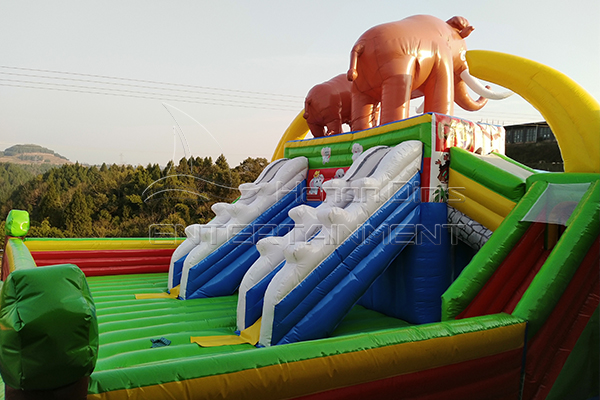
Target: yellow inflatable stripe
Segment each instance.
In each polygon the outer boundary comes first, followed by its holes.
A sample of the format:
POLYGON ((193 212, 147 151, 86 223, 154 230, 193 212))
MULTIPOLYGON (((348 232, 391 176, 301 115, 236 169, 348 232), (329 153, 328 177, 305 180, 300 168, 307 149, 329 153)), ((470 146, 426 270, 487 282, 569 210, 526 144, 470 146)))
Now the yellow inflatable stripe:
POLYGON ((476 359, 520 348, 524 345, 525 323, 427 340, 404 343, 372 349, 334 355, 244 370, 228 374, 216 375, 182 381, 163 383, 136 389, 125 389, 96 394, 88 394, 88 400, 117 400, 141 397, 157 400, 171 400, 175 398, 185 398, 188 393, 202 393, 202 399, 226 398, 254 400, 258 398, 265 400, 297 397, 336 388, 345 387, 476 359))
POLYGON ((449 177, 449 188, 452 188, 456 192, 460 193, 469 198, 483 205, 502 217, 506 217, 510 211, 514 208, 515 202, 512 201, 484 186, 457 171, 450 168, 449 177))
POLYGON ((228 345, 247 344, 256 345, 259 340, 261 321, 261 317, 253 325, 242 331, 239 336, 235 335, 196 336, 196 337, 192 336, 190 339, 191 343, 195 343, 203 347, 214 347, 228 345))
POLYGON ((296 142, 284 143, 286 148, 297 148, 301 147, 339 143, 354 141, 368 137, 375 136, 381 134, 414 126, 432 121, 432 114, 426 114, 421 116, 400 121, 353 133, 341 135, 334 135, 303 142, 296 142))
POLYGON ((167 249, 176 248, 184 239, 162 240, 141 239, 129 240, 109 239, 99 240, 75 239, 77 240, 61 239, 59 240, 26 240, 25 243, 30 251, 72 251, 95 250, 123 250, 146 249, 167 249))
POLYGON ((176 299, 179 295, 180 286, 178 285, 170 290, 170 294, 169 292, 159 293, 153 293, 135 294, 135 298, 138 299, 158 299, 163 298, 172 299, 176 299))
POLYGON ((235 335, 216 335, 214 336, 208 336, 196 337, 194 336, 190 337, 190 342, 195 343, 202 347, 217 347, 221 346, 232 345, 247 344, 247 342, 239 336, 235 335))
POLYGON ((499 215, 472 199, 465 196, 463 192, 459 192, 449 188, 449 196, 448 205, 452 206, 463 213, 492 231, 495 231, 504 219, 504 217, 499 215))
MULTIPOLYGON (((9 242, 5 247, 4 255, 3 256, 2 263, 8 265, 8 274, 12 273, 16 269, 14 253, 13 252, 13 246, 11 246, 9 242)), ((2 279, 5 280, 7 279, 7 276, 3 276, 2 279)), ((10 239, 5 239, 8 240, 10 239)))

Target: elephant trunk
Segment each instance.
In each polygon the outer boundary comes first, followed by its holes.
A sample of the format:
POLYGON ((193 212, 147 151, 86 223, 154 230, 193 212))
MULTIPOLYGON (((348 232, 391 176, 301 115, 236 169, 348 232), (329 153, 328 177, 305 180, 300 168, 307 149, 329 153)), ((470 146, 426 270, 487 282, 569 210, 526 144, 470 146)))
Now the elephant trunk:
POLYGON ((356 43, 351 52, 351 56, 350 65, 349 69, 347 73, 347 79, 352 82, 358 77, 358 73, 357 69, 358 59, 364 50, 364 45, 361 43, 356 43))
POLYGON ((463 82, 476 93, 481 96, 487 99, 498 100, 504 99, 512 95, 514 93, 509 91, 500 93, 492 91, 484 86, 481 82, 470 75, 468 69, 465 69, 460 75, 463 82))
POLYGON ((456 104, 462 108, 467 111, 477 111, 481 109, 487 103, 488 99, 482 96, 481 96, 476 100, 472 99, 467 90, 467 86, 464 81, 460 80, 455 83, 454 92, 454 100, 456 104))

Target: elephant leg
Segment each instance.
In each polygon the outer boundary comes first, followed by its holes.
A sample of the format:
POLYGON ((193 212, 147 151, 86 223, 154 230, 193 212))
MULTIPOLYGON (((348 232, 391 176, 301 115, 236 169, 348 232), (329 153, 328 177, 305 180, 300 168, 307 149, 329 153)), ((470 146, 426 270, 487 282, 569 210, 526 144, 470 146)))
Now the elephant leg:
POLYGON ((376 126, 378 123, 380 115, 380 104, 377 104, 374 108, 373 113, 371 117, 371 126, 376 126))
POLYGON ((308 125, 311 132, 314 137, 321 137, 325 136, 325 127, 322 125, 317 124, 308 122, 308 125))
POLYGON ((354 131, 367 129, 372 127, 372 116, 375 108, 378 104, 378 101, 366 94, 360 92, 353 87, 352 92, 352 109, 351 116, 352 114, 351 129, 354 131))
POLYGON ((341 119, 338 119, 327 123, 327 131, 326 135, 331 135, 338 134, 343 132, 341 119))
POLYGON ((431 112, 439 113, 449 115, 453 115, 454 105, 454 80, 452 67, 445 63, 440 63, 440 66, 430 78, 426 84, 425 91, 424 113, 431 112))
POLYGON ((381 124, 387 123, 408 118, 409 114, 409 107, 412 89, 413 78, 415 67, 415 60, 411 57, 405 57, 389 62, 381 73, 386 73, 387 77, 382 84, 381 120, 381 124))

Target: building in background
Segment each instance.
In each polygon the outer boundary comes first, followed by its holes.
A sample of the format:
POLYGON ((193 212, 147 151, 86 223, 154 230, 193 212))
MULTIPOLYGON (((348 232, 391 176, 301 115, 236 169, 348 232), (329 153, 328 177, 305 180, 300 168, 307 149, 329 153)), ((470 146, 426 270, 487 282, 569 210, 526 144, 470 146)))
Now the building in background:
POLYGON ((564 172, 564 167, 558 144, 554 135, 547 123, 543 121, 541 122, 505 126, 506 134, 505 138, 506 142, 505 152, 507 156, 528 166, 535 169, 557 172, 564 172))

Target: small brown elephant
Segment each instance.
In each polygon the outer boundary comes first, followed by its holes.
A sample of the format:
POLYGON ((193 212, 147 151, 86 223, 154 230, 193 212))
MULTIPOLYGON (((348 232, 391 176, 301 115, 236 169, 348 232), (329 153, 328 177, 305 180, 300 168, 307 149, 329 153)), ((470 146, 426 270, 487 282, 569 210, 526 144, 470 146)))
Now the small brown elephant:
POLYGON ((321 137, 334 134, 342 133, 342 123, 350 124, 351 112, 351 91, 352 83, 347 80, 345 75, 341 74, 327 81, 313 87, 308 93, 305 100, 305 108, 304 117, 307 121, 310 130, 314 137, 321 137))
MULTIPOLYGON (((304 116, 314 137, 320 137, 342 133, 342 124, 346 124, 351 125, 351 93, 352 83, 348 81, 345 74, 341 74, 329 80, 315 86, 308 92, 305 101, 305 109, 304 116)), ((371 121, 378 119, 378 107, 370 116, 371 121)))

